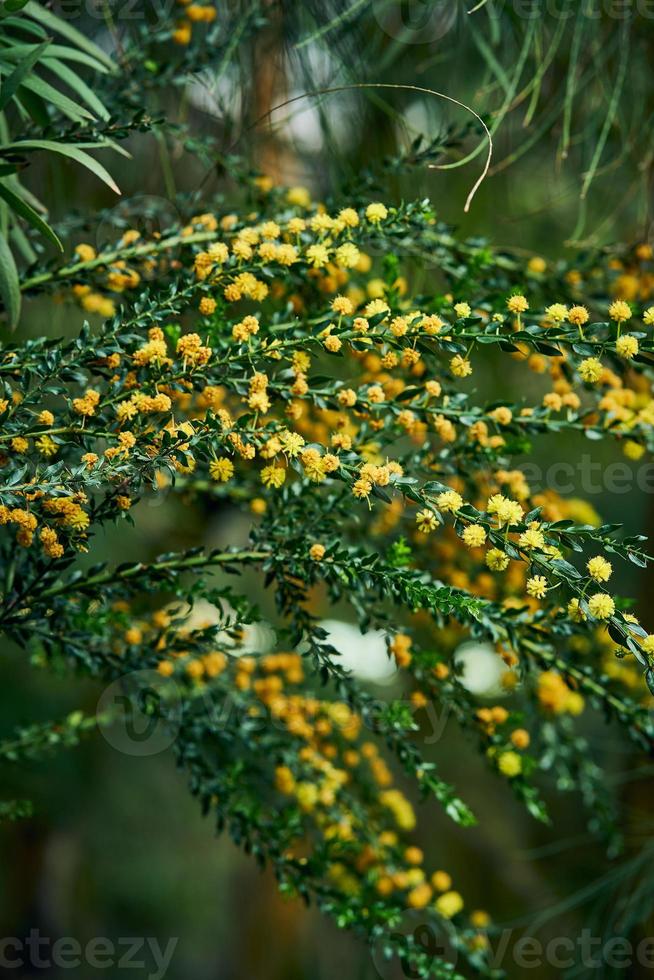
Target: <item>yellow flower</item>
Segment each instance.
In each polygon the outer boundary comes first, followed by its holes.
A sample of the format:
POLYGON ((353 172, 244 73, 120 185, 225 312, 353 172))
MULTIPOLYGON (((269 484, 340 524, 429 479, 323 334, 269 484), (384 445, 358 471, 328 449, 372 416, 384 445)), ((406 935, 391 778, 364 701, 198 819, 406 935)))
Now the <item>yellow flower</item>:
POLYGON ((593 356, 582 361, 578 368, 580 376, 585 382, 593 384, 600 380, 603 372, 603 367, 600 361, 593 356))
POLYGON ((223 457, 212 461, 209 466, 209 473, 212 479, 218 482, 226 482, 234 475, 234 466, 230 459, 223 457))
POLYGON ((64 552, 63 546, 59 543, 57 535, 53 529, 45 527, 41 530, 39 535, 45 554, 49 557, 54 558, 58 558, 62 556, 64 552))
POLYGON ((519 536, 519 545, 524 548, 529 549, 537 548, 538 549, 542 549, 545 543, 543 533, 536 527, 531 526, 519 536))
POLYGON ((320 561, 324 556, 326 548, 322 544, 318 543, 314 543, 311 547, 309 551, 310 558, 315 561, 320 561))
POLYGON ((356 210, 350 207, 346 207, 339 212, 337 217, 340 223, 345 226, 351 228, 356 227, 359 223, 359 216, 356 210))
POLYGON ((452 882, 451 876, 447 872, 440 870, 436 870, 431 876, 430 881, 435 890, 441 892, 446 892, 451 888, 452 882))
POLYGON ((634 335, 626 334, 616 339, 616 351, 619 356, 628 359, 632 358, 638 353, 639 347, 638 340, 634 335))
POLYGON ((388 313, 390 309, 387 303, 382 298, 377 298, 368 303, 365 308, 365 313, 366 317, 372 317, 380 313, 388 313))
POLYGON ((487 534, 485 529, 483 526, 476 524, 472 524, 465 528, 462 536, 465 543, 468 547, 480 547, 485 543, 487 534))
POLYGON ((512 412, 507 406, 500 406, 490 412, 489 416, 500 425, 509 425, 511 422, 513 417, 512 412))
POLYGON ((412 889, 407 896, 407 903, 410 908, 423 908, 427 906, 431 899, 433 894, 432 889, 426 882, 422 882, 412 889))
POLYGON ((530 736, 527 730, 520 728, 514 730, 511 734, 511 743, 517 748, 522 750, 527 748, 530 743, 530 736))
POLYGON ((579 598, 572 598, 568 604, 567 609, 568 614, 572 621, 579 623, 585 621, 586 617, 580 607, 579 598))
POLYGON ((546 307, 545 312, 548 317, 556 323, 563 323, 568 317, 568 309, 566 305, 560 303, 556 303, 546 307))
POLYGON ((297 186, 289 188, 286 198, 290 205, 304 209, 308 209, 311 203, 311 197, 309 192, 305 187, 297 186))
POLYGON ((356 268, 360 255, 358 248, 352 243, 346 242, 337 248, 335 254, 335 260, 337 265, 342 268, 356 268))
POLYGON ((349 298, 339 295, 333 299, 331 306, 332 310, 340 315, 350 316, 354 312, 354 308, 353 304, 349 298))
POLYGON ((496 514, 500 525, 508 524, 513 525, 519 523, 523 515, 523 508, 519 503, 508 498, 501 494, 494 494, 488 499, 487 510, 489 514, 496 514))
POLYGON ((85 243, 80 243, 75 248, 75 252, 81 262, 88 262, 94 260, 96 257, 96 251, 94 247, 85 243))
POLYGON ((342 342, 338 336, 332 334, 328 334, 325 338, 323 342, 325 349, 332 353, 336 353, 340 350, 342 346, 342 342))
POLYGON ((23 437, 17 436, 11 439, 10 445, 13 451, 21 455, 27 452, 29 445, 28 440, 23 437))
POLYGON ((387 218, 388 211, 385 205, 381 203, 375 202, 368 205, 365 212, 367 220, 373 224, 378 224, 387 218))
POLYGON ((471 316, 471 308, 467 302, 460 302, 454 305, 454 312, 458 318, 465 318, 471 316))
POLYGON ((229 253, 227 245, 221 242, 215 242, 208 246, 207 253, 212 262, 218 264, 222 264, 228 261, 229 253))
POLYGON ((640 641, 642 649, 649 655, 654 654, 654 634, 649 634, 644 638, 640 641))
POLYGON ((628 303, 623 300, 615 300, 609 307, 609 316, 617 322, 621 323, 631 318, 632 312, 628 303))
POLYGON ((372 484, 368 479, 362 478, 358 478, 353 485, 352 490, 354 496, 359 499, 364 498, 368 498, 372 490, 372 484))
POLYGON ((417 513, 416 518, 416 524, 420 532, 426 535, 434 531, 438 526, 438 522, 434 513, 426 508, 417 513))
POLYGON ((38 452, 47 457, 50 457, 56 454, 58 447, 54 440, 48 435, 43 435, 35 440, 35 445, 38 452))
POLYGON ((441 493, 437 496, 436 501, 439 508, 445 512, 457 512, 463 505, 463 498, 455 490, 450 490, 441 493))
POLYGON ((314 809, 318 800, 318 789, 315 784, 307 782, 302 782, 297 784, 296 791, 296 798, 301 809, 308 812, 314 809))
POLYGON ((604 593, 597 593, 590 598, 588 602, 589 609, 592 616, 597 619, 604 620, 609 618, 615 613, 615 605, 613 599, 608 595, 604 593))
POLYGON ((493 571, 501 571, 505 570, 509 563, 509 559, 507 555, 498 548, 493 548, 488 551, 486 555, 486 566, 493 571))
POLYGON ((306 251, 306 259, 313 268, 320 268, 326 266, 329 261, 329 252, 326 246, 322 244, 313 244, 308 247, 306 251))
POLYGON ((472 366, 469 360, 459 355, 455 355, 450 362, 450 369, 453 375, 457 377, 464 378, 468 376, 472 373, 472 366))
POLYGON ((199 308, 200 313, 204 315, 210 315, 215 312, 216 308, 216 301, 211 297, 202 297, 200 301, 199 308))
POLYGON ((518 753, 510 750, 500 753, 497 760, 498 768, 501 773, 509 778, 513 778, 519 775, 522 771, 522 760, 518 753))
POLYGON ((526 312, 529 307, 529 304, 525 296, 520 294, 516 294, 508 298, 507 303, 507 307, 511 313, 518 314, 526 312))
POLYGON ((568 313, 568 318, 569 322, 577 326, 581 326, 588 322, 590 317, 587 309, 583 306, 573 306, 568 313))
POLYGON ((275 769, 275 786, 278 791, 286 795, 290 795, 295 790, 295 780, 291 769, 287 766, 277 766, 275 769))
POLYGON ((463 908, 464 904, 461 895, 455 891, 449 891, 439 896, 435 903, 436 910, 443 918, 450 919, 460 912, 463 908))
POLYGON ((537 576, 539 575, 529 578, 526 584, 526 591, 529 596, 540 599, 544 598, 547 592, 547 579, 543 576, 537 576))
POLYGON ((644 312, 643 317, 643 321, 646 325, 650 326, 654 325, 654 306, 649 308, 644 312))
POLYGON ((297 262, 299 258, 297 250, 293 245, 287 243, 278 244, 276 251, 276 259, 281 265, 290 266, 297 262))
POLYGON ((263 468, 261 472, 261 480, 264 486, 278 489, 284 484, 286 477, 286 470, 282 467, 272 464, 263 468))
POLYGON ((286 429, 279 434, 279 442, 282 449, 288 456, 294 457, 298 454, 305 444, 305 440, 299 433, 286 429))
POLYGON ((591 578, 598 582, 607 582, 613 571, 611 563, 601 556, 597 556, 587 561, 587 569, 591 578))
POLYGON ((623 447, 623 454, 629 459, 633 461, 637 461, 641 459, 645 452, 645 447, 639 443, 633 440, 626 440, 623 447))

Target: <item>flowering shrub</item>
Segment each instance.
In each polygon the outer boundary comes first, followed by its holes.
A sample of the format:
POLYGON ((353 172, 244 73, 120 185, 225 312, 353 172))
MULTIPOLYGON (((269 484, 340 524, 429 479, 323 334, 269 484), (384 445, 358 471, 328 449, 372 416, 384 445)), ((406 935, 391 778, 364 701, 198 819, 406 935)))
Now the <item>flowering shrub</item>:
MULTIPOLYGON (((273 866, 282 893, 315 903, 337 923, 371 940, 381 961, 399 954, 407 976, 458 977, 451 963, 397 929, 409 909, 447 938, 465 971, 496 977, 490 913, 470 907, 443 855, 430 867, 413 835, 431 805, 464 828, 483 818, 442 774, 420 737, 434 713, 457 726, 507 793, 542 823, 550 820, 542 789, 548 783, 580 793, 591 830, 616 855, 622 840, 605 774, 594 759, 583 723, 593 711, 651 753, 654 623, 640 623, 614 585, 625 565, 647 566, 647 541, 634 527, 605 523, 588 500, 563 495, 530 474, 530 457, 544 444, 567 447, 603 440, 634 465, 654 451, 654 271, 650 244, 584 253, 573 266, 493 248, 481 238, 459 239, 427 199, 392 205, 388 182, 454 155, 456 167, 488 148, 506 114, 531 96, 526 122, 535 115, 543 79, 566 78, 565 91, 548 95, 540 133, 560 122, 550 109, 564 99, 562 152, 572 145, 572 104, 602 106, 586 83, 575 97, 583 12, 567 27, 527 18, 524 50, 508 83, 482 85, 503 103, 488 126, 475 111, 471 128, 449 129, 357 170, 344 191, 323 199, 253 170, 235 152, 231 136, 273 112, 265 46, 310 25, 295 51, 328 35, 344 66, 367 31, 368 5, 329 4, 321 26, 318 5, 177 3, 172 12, 150 3, 117 27, 107 3, 96 42, 33 0, 8 0, 2 7, 0 295, 9 327, 20 323, 21 311, 65 303, 74 325, 67 340, 9 334, 0 352, 0 629, 38 668, 97 681, 98 712, 27 725, 0 741, 0 762, 11 766, 102 731, 111 743, 119 716, 151 723, 175 756, 204 812, 260 863, 273 866), (155 134, 167 195, 160 230, 147 232, 123 216, 121 233, 106 241, 104 215, 66 215, 58 225, 27 186, 33 156, 65 157, 115 190, 118 184, 96 157, 138 134, 155 134), (225 101, 220 124, 200 138, 193 131, 185 97, 206 82, 202 97, 225 101), (195 192, 175 194, 170 149, 208 168, 195 192), (380 641, 395 684, 383 693, 365 681, 370 636, 380 641), (497 687, 480 693, 463 654, 484 647, 496 669, 497 687), (139 561, 108 562, 103 541, 113 534, 138 541, 139 561), (159 504, 166 553, 147 545, 150 508, 159 504), (353 632, 348 650, 325 618, 328 612, 347 620, 353 632), (202 181, 223 170, 231 182, 229 195, 213 195, 202 181), (218 514, 226 541, 212 549, 210 521, 218 514), (527 58, 538 69, 527 85, 518 84, 527 58), (569 40, 575 53, 563 75, 558 66, 569 40), (465 156, 459 151, 469 136, 485 138, 465 156)), ((623 65, 582 188, 594 183, 617 109, 630 38, 644 26, 639 19, 604 56, 623 65)), ((350 87, 404 96, 439 95, 433 89, 356 78, 350 87)), ((505 73, 481 30, 470 35, 497 80, 505 73)), ((2 800, 0 820, 30 816, 29 800, 2 800)), ((399 41, 384 46, 383 63, 412 62, 399 41)), ((599 40, 611 26, 605 17, 590 27, 599 40)), ((469 65, 447 41, 463 73, 469 65)), ((345 84, 309 94, 342 93, 345 84)))
MULTIPOLYGON (((242 218, 223 207, 149 240, 130 230, 105 252, 80 242, 74 259, 34 274, 23 283, 27 295, 51 287, 109 318, 66 343, 37 338, 4 346, 1 359, 3 631, 44 665, 57 665, 110 682, 131 672, 157 671, 161 696, 148 709, 175 729, 175 751, 204 810, 260 860, 273 862, 282 891, 314 900, 341 925, 378 938, 392 951, 392 924, 407 906, 436 918, 475 967, 484 973, 487 915, 468 912, 446 869, 427 868, 411 837, 418 815, 392 775, 391 757, 460 825, 476 821, 467 804, 422 755, 415 736, 428 703, 448 712, 478 746, 488 765, 537 819, 549 819, 537 788, 542 770, 552 769, 583 785, 592 824, 613 835, 601 775, 574 725, 584 711, 598 709, 647 749, 654 733, 648 708, 654 638, 610 587, 617 562, 647 563, 643 537, 600 522, 591 505, 532 488, 518 465, 538 436, 568 431, 614 440, 633 461, 652 448, 654 411, 649 379, 654 309, 607 298, 596 308, 553 295, 543 301, 543 281, 525 296, 488 272, 471 273, 464 292, 411 291, 411 254, 444 234, 428 204, 345 206, 329 212, 298 187, 287 192, 258 180, 258 209, 242 218), (145 501, 165 494, 204 514, 216 501, 249 517, 249 540, 216 551, 173 552, 114 567, 94 562, 97 532, 123 521, 139 523, 145 501), (381 703, 342 664, 319 613, 325 603, 347 609, 362 629, 381 628, 408 697, 381 703), (490 643, 503 663, 502 684, 512 695, 509 708, 475 697, 464 684, 455 651, 468 637, 490 643), (474 382, 490 357, 517 359, 546 382, 543 396, 515 402, 478 397, 474 382), (275 599, 275 609, 261 614, 240 582, 247 569, 275 599), (253 628, 263 620, 274 627, 274 640, 253 646, 253 628)), ((0 749, 11 762, 56 742, 73 744, 98 721, 76 712, 59 725, 27 728, 0 749)), ((443 977, 451 970, 415 944, 406 953, 416 968, 443 977)))

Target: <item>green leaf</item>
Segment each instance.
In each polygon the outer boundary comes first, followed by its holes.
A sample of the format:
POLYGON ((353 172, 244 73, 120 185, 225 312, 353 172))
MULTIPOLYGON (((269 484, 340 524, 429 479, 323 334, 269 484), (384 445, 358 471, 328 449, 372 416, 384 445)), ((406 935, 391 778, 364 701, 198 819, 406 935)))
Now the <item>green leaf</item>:
POLYGON ((33 208, 17 194, 12 191, 4 182, 0 180, 0 195, 9 205, 12 210, 22 217, 55 245, 59 250, 63 252, 63 246, 60 240, 53 230, 33 208))
POLYGON ((38 257, 21 226, 18 222, 14 221, 11 227, 10 234, 10 239, 11 247, 15 247, 21 254, 27 263, 30 265, 38 261, 38 257))
MULTIPOLYGON (((99 73, 108 74, 108 69, 104 64, 86 53, 68 45, 60 45, 51 41, 48 53, 43 59, 44 65, 49 58, 56 58, 65 62, 73 61, 87 66, 99 73)), ((31 52, 34 46, 33 44, 12 44, 10 48, 2 49, 2 55, 9 60, 18 60, 31 52)), ((24 22, 16 26, 27 27, 24 22)))
POLYGON ((0 234, 0 293, 11 329, 15 329, 20 315, 21 299, 20 286, 18 272, 12 253, 5 237, 0 234))
POLYGON ((94 43, 86 38, 83 34, 66 22, 57 17, 34 0, 29 0, 24 9, 27 14, 49 29, 65 37, 79 48, 103 63, 110 71, 116 71, 116 65, 108 55, 94 43))
POLYGON ((80 98, 84 100, 87 104, 97 116, 105 120, 109 119, 110 114, 101 101, 87 84, 73 71, 66 65, 57 59, 52 57, 43 60, 43 66, 54 72, 58 77, 75 91, 80 98))
POLYGON ((20 10, 24 8, 29 0, 4 0, 3 5, 3 12, 12 13, 20 10))
POLYGON ((17 90, 23 82, 50 43, 51 41, 47 40, 32 49, 31 53, 26 56, 8 76, 4 81, 0 89, 0 112, 4 109, 12 99, 17 90))
POLYGON ((74 122, 83 122, 94 118, 88 110, 81 106, 36 75, 32 74, 25 78, 22 83, 24 87, 33 92, 47 102, 53 105, 74 122))
POLYGON ((19 152, 26 150, 43 150, 58 153, 74 160, 84 166, 92 172, 118 194, 122 193, 112 178, 105 168, 87 153, 73 146, 49 140, 19 140, 4 146, 3 151, 15 150, 19 152))

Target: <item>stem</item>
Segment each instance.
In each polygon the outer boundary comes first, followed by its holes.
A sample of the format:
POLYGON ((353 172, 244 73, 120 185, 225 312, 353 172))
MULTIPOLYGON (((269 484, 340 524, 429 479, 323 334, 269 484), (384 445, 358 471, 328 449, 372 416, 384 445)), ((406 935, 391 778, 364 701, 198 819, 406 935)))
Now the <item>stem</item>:
POLYGON ((233 562, 261 561, 270 556, 270 551, 241 551, 239 552, 224 552, 212 555, 201 554, 188 557, 178 557, 149 564, 139 563, 122 570, 114 570, 97 574, 88 578, 83 582, 66 583, 43 590, 40 594, 40 598, 51 598, 73 592, 99 587, 115 582, 127 581, 148 572, 188 570, 233 562))
POLYGON ((178 234, 165 239, 135 246, 131 248, 119 248, 109 252, 102 253, 94 259, 84 262, 77 262, 59 269, 37 275, 25 280, 21 285, 21 290, 25 292, 38 285, 52 281, 58 281, 110 264, 114 261, 139 257, 164 251, 182 244, 190 244, 215 240, 219 237, 217 232, 204 231, 185 236, 178 234))

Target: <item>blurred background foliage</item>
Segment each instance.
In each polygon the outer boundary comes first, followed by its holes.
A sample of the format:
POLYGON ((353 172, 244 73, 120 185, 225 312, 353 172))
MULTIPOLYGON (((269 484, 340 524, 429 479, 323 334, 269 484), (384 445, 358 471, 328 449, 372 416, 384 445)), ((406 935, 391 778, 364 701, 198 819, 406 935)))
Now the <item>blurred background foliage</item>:
MULTIPOLYGON (((3 183, 16 181, 37 199, 31 204, 59 237, 67 257, 80 239, 100 246, 131 226, 167 227, 186 214, 196 197, 234 200, 234 210, 248 203, 241 176, 251 167, 282 184, 308 186, 317 198, 370 192, 394 200, 428 196, 459 236, 484 237, 524 265, 526 288, 530 258, 542 257, 548 265, 610 245, 652 242, 654 8, 647 4, 586 0, 482 2, 470 14, 459 0, 353 1, 232 0, 218 5, 215 21, 184 27, 182 6, 171 2, 65 2, 45 6, 104 54, 106 71, 77 61, 76 70, 102 106, 73 131, 49 90, 7 101, 0 151, 3 183), (485 160, 484 134, 472 115, 436 97, 405 89, 358 89, 296 97, 336 87, 373 82, 431 88, 467 104, 483 117, 495 137, 491 171, 466 215, 463 203, 485 160), (10 142, 44 137, 43 110, 52 129, 46 136, 89 152, 108 169, 122 193, 121 199, 91 168, 52 152, 22 152, 10 142)), ((32 926, 51 936, 137 936, 180 937, 169 978, 289 980, 377 976, 369 951, 297 903, 280 899, 271 876, 258 870, 226 840, 215 842, 167 754, 143 759, 122 755, 101 738, 20 771, 3 768, 7 795, 33 799, 34 817, 4 826, 0 840, 0 935, 24 936, 32 926)), ((499 926, 541 937, 578 936, 585 926, 602 935, 650 935, 652 906, 650 767, 632 756, 614 730, 590 725, 587 734, 596 761, 606 767, 626 838, 626 851, 611 864, 590 836, 575 796, 553 786, 547 798, 557 826, 552 830, 532 822, 452 731, 424 746, 473 807, 482 800, 486 818, 479 828, 459 830, 432 805, 420 824, 428 864, 444 859, 473 905, 494 909, 499 926)), ((173 547, 169 528, 175 526, 175 547, 239 542, 247 527, 217 502, 203 513, 175 512, 172 501, 160 507, 141 506, 136 531, 113 530, 101 544, 107 558, 127 560, 173 547)), ((93 712, 99 692, 94 686, 33 671, 16 651, 5 649, 0 664, 4 696, 3 735, 27 719, 48 719, 79 707, 93 712)), ((71 335, 81 327, 83 311, 47 296, 26 302, 19 335, 71 335)), ((594 494, 591 502, 606 520, 625 520, 632 531, 651 530, 654 522, 648 497, 634 490, 627 494, 594 494)), ((47 235, 21 249, 25 215, 16 216, 5 196, 1 231, 8 236, 21 277, 57 253, 47 235)), ((5 2, 2 46, 42 42, 24 23, 40 21, 5 2)), ((544 441, 540 465, 592 451, 593 461, 605 465, 602 446, 571 441, 544 441)), ((513 393, 526 385, 518 363, 499 379, 491 361, 484 384, 513 393)), ((408 270, 418 283, 442 275, 438 265, 409 261, 408 270)), ((582 967, 570 976, 616 976, 621 972, 582 967)), ((0 53, 3 93, 13 62, 0 53)), ((652 584, 640 576, 642 607, 652 584)), ((552 966, 530 971, 534 977, 552 977, 552 966)), ((52 64, 36 66, 51 84, 52 64)), ((109 970, 105 977, 129 975, 130 970, 109 970)), ((619 583, 622 593, 636 587, 627 579, 619 583)), ((510 977, 523 971, 505 961, 510 977)))

